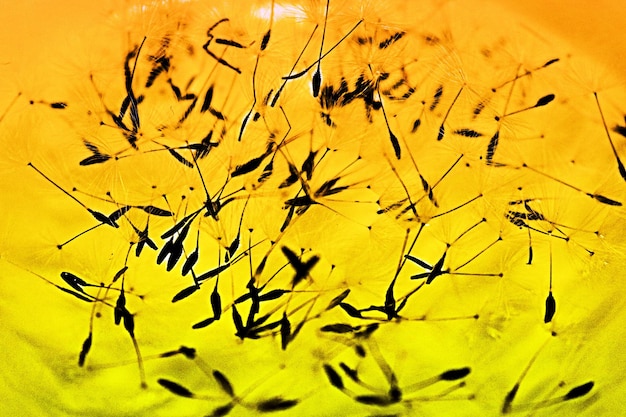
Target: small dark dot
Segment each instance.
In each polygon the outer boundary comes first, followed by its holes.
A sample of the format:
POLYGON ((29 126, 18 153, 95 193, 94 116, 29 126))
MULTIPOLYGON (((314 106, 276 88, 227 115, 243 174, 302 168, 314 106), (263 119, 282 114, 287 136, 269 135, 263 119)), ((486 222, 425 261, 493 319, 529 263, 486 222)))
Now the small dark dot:
POLYGON ((366 354, 365 350, 362 345, 356 345, 355 348, 356 353, 359 357, 363 357, 362 358, 366 356, 366 354))

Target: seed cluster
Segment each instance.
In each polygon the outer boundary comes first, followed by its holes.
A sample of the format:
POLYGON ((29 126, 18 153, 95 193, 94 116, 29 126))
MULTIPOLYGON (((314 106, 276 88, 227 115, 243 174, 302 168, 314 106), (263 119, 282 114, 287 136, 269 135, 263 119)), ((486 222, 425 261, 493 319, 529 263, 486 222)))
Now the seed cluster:
POLYGON ((562 415, 609 410, 624 387, 592 350, 606 356, 614 353, 607 335, 619 322, 621 302, 608 307, 622 289, 611 278, 624 259, 619 237, 624 214, 626 117, 620 107, 624 90, 581 86, 570 74, 587 61, 521 25, 519 32, 486 13, 460 11, 453 2, 414 4, 331 0, 290 4, 277 1, 254 1, 243 10, 228 2, 119 5, 117 24, 86 40, 106 65, 75 68, 73 77, 52 92, 20 91, 8 103, 0 121, 5 163, 21 188, 4 230, 3 267, 16 276, 11 307, 26 310, 29 292, 39 292, 58 334, 51 342, 59 354, 42 353, 43 363, 63 381, 58 389, 89 394, 84 401, 59 398, 56 408, 90 410, 93 415, 112 415, 99 391, 118 396, 124 412, 172 415, 451 415, 562 415), (595 399, 606 388, 605 401, 595 399))

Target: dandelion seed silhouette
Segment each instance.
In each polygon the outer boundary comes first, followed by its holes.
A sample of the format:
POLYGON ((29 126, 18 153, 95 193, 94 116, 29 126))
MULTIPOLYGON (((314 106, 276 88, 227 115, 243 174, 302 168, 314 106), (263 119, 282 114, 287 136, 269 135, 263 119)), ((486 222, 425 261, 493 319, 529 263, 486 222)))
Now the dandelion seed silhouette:
POLYGON ((588 11, 560 6, 564 18, 591 22, 570 36, 549 18, 533 16, 533 4, 437 1, 415 3, 350 0, 302 1, 120 2, 114 0, 94 6, 77 2, 12 4, 2 21, 0 127, 2 180, 1 321, 3 352, 0 414, 22 416, 224 416, 228 415, 375 416, 617 415, 623 408, 625 357, 620 346, 626 314, 621 274, 626 267, 623 237, 626 199, 624 77, 614 69, 621 35, 614 36, 616 12, 602 34, 586 37, 612 5, 588 11))

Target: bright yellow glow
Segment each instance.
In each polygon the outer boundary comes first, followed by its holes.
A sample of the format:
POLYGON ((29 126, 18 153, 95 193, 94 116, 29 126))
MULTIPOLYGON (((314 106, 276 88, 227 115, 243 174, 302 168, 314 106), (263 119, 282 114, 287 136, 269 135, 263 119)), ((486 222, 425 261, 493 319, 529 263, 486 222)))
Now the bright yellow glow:
POLYGON ((58 5, 34 0, 12 4, 0 17, 0 190, 0 332, 5 359, 0 372, 0 416, 203 416, 207 415, 372 416, 601 416, 620 413, 625 392, 626 357, 622 352, 624 305, 626 170, 626 91, 619 63, 622 15, 611 3, 591 9, 531 3, 470 1, 249 1, 107 1, 96 6, 67 0, 58 5))

